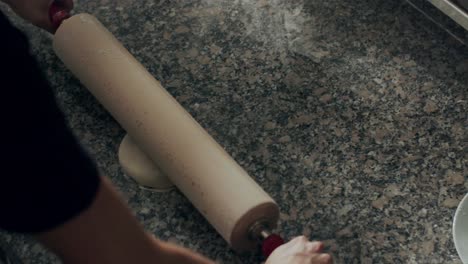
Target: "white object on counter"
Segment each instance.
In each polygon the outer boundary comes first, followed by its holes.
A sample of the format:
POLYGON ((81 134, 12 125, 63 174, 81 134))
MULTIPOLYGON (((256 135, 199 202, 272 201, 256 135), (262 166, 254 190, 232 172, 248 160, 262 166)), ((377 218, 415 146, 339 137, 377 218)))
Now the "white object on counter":
POLYGON ((461 259, 464 264, 468 264, 468 193, 460 203, 457 209, 454 217, 453 226, 453 238, 455 245, 457 251, 461 259))
POLYGON ((141 186, 145 189, 147 189, 158 192, 168 191, 173 189, 173 184, 164 174, 154 162, 142 151, 138 147, 130 137, 126 134, 120 145, 118 153, 119 162, 125 174, 133 179, 141 186))

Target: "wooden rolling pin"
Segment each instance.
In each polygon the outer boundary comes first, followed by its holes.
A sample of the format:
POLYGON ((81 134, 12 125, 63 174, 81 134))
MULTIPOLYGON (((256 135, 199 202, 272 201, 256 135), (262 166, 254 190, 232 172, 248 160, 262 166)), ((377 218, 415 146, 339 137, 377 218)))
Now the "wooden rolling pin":
POLYGON ((225 151, 127 50, 121 44, 96 18, 88 14, 78 14, 71 17, 56 10, 50 14, 55 24, 61 24, 56 31, 53 42, 55 52, 63 62, 123 127, 135 142, 159 167, 219 233, 235 250, 240 252, 255 249, 259 238, 263 238, 263 249, 265 256, 283 242, 279 237, 268 232, 276 226, 279 215, 278 206, 272 199, 225 151))

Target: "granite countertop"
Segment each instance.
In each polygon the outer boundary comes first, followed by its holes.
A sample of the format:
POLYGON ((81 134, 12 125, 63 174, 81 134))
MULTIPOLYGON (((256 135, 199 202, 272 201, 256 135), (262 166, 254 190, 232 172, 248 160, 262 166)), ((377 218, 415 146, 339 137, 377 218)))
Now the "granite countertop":
MULTIPOLYGON (((101 0, 97 1, 77 1, 76 12, 87 12, 96 16, 146 67, 279 204, 282 212, 278 230, 285 238, 303 234, 326 242, 338 263, 460 263, 451 238, 451 225, 456 206, 467 191, 467 116, 468 48, 432 24, 402 0, 345 1, 335 0, 323 1, 237 0, 157 1, 101 0)), ((221 263, 260 263, 258 256, 237 256, 179 192, 155 193, 143 190, 124 176, 117 159, 117 149, 125 132, 65 68, 52 51, 50 36, 12 17, 15 23, 31 37, 32 49, 55 90, 59 101, 76 135, 123 194, 147 230, 159 237, 194 249, 221 263)), ((27 237, 2 233, 0 239, 9 245, 27 263, 57 263, 56 259, 27 237)))

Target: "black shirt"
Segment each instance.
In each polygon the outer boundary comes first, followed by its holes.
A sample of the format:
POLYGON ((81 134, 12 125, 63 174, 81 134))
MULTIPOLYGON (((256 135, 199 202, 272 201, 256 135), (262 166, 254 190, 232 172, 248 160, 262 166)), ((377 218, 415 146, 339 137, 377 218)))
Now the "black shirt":
POLYGON ((0 11, 0 122, 1 126, 0 133, 1 148, 0 163, 0 228, 12 231, 33 233, 46 231, 58 226, 71 219, 87 208, 94 199, 100 182, 96 166, 79 145, 74 137, 56 103, 48 83, 41 72, 34 58, 30 55, 28 41, 20 31, 13 27, 4 15, 0 11))

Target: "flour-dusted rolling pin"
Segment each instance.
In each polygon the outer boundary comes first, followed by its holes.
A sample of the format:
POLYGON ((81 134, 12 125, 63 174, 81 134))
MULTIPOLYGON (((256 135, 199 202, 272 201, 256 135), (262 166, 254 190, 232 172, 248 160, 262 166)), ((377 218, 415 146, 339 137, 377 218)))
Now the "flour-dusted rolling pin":
POLYGON ((55 24, 60 24, 55 34, 53 44, 55 52, 64 63, 124 128, 135 142, 158 166, 232 247, 239 252, 254 249, 260 238, 265 256, 282 243, 281 238, 268 231, 276 226, 279 215, 278 206, 272 199, 225 151, 160 84, 120 43, 96 18, 88 14, 80 14, 69 17, 65 14, 59 15, 60 9, 55 8, 50 15, 55 24))

